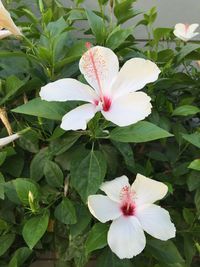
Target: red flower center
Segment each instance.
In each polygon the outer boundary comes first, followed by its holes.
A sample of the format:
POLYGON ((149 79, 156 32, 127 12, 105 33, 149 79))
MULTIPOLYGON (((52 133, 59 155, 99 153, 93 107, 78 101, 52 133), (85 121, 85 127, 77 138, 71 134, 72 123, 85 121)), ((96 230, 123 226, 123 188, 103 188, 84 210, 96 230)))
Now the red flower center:
POLYGON ((103 111, 107 112, 107 110, 108 112, 111 106, 111 99, 105 96, 102 97, 104 98, 99 101, 100 100, 94 100, 94 103, 96 106, 101 105, 103 111))
POLYGON ((123 203, 122 207, 121 205, 121 210, 124 216, 133 216, 135 213, 135 205, 132 203, 130 203, 126 202, 128 203, 123 203))
POLYGON ((111 105, 111 101, 108 97, 104 96, 103 98, 102 105, 103 109, 105 112, 109 111, 111 105))

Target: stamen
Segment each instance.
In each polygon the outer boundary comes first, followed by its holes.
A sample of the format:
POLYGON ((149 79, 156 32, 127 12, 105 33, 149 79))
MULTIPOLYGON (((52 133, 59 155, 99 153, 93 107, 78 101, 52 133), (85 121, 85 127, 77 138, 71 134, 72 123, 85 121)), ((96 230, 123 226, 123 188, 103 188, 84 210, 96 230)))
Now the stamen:
POLYGON ((122 201, 121 210, 124 216, 133 216, 135 213, 135 203, 133 199, 134 192, 132 191, 131 190, 130 186, 124 186, 122 189, 120 196, 120 197, 122 201))
POLYGON ((94 74, 96 78, 98 85, 100 94, 100 98, 103 99, 103 93, 100 80, 98 73, 97 67, 96 66, 94 57, 92 52, 90 51, 92 50, 87 51, 89 52, 89 56, 91 61, 94 72, 94 74))

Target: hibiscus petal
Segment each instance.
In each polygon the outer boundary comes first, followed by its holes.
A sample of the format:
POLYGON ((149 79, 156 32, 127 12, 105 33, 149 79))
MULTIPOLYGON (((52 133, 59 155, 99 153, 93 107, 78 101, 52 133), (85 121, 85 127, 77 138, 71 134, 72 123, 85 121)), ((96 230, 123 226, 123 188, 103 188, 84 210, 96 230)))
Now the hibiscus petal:
POLYGON ((98 93, 100 96, 103 92, 107 97, 109 95, 109 91, 111 87, 111 85, 113 81, 116 77, 119 69, 119 64, 118 59, 114 52, 110 49, 105 47, 97 46, 95 46, 87 51, 81 58, 80 60, 79 67, 81 72, 84 76, 87 81, 98 93))
POLYGON ((190 25, 189 26, 189 30, 190 32, 194 32, 199 26, 199 24, 195 23, 190 25))
POLYGON ((137 218, 132 216, 128 217, 121 217, 112 222, 112 223, 108 232, 108 243, 112 251, 121 259, 127 258, 131 258, 142 252, 145 246, 146 242, 145 236, 140 224, 137 218))
POLYGON ((65 115, 62 119, 61 128, 67 131, 70 130, 77 130, 81 129, 84 130, 87 128, 87 124, 94 116, 96 112, 96 108, 94 105, 90 104, 84 104, 72 110, 65 115))
POLYGON ((120 195, 123 188, 123 187, 130 186, 128 178, 124 175, 123 176, 113 179, 115 180, 105 182, 101 185, 100 189, 106 193, 110 199, 116 202, 120 202, 120 195))
POLYGON ((106 196, 100 195, 92 195, 88 197, 88 206, 91 213, 91 214, 101 222, 104 223, 110 220, 113 220, 120 217, 122 214, 122 213, 118 204, 118 203, 115 202, 111 200, 106 196))
POLYGON ((184 41, 187 41, 199 34, 200 33, 196 32, 194 33, 195 29, 196 30, 199 25, 199 24, 194 23, 196 24, 194 24, 189 25, 185 24, 179 23, 175 25, 175 28, 173 34, 174 32, 174 35, 184 41))
POLYGON ((143 229, 149 234, 154 237, 164 241, 169 239, 175 237, 175 234, 176 230, 174 225, 171 221, 170 216, 168 211, 164 209, 159 206, 152 204, 147 204, 136 210, 136 216, 139 220, 141 224, 143 229))
POLYGON ((0 30, 0 39, 3 39, 13 34, 8 30, 0 30))
POLYGON ((12 19, 9 13, 5 8, 1 1, 0 2, 0 26, 3 28, 5 28, 11 32, 12 34, 17 35, 22 35, 22 34, 19 29, 15 24, 12 19))
POLYGON ((187 32, 186 31, 186 25, 182 23, 178 23, 174 26, 176 27, 174 28, 176 32, 183 33, 187 32))
POLYGON ((54 82, 52 82, 46 85, 41 88, 40 95, 41 99, 48 101, 60 101, 75 100, 91 102, 93 103, 96 100, 98 100, 98 97, 93 89, 87 85, 84 84, 74 79, 68 78, 64 79, 61 79, 54 82))
POLYGON ((108 120, 112 122, 121 127, 130 125, 144 119, 146 117, 151 113, 151 110, 152 106, 150 102, 151 98, 146 94, 142 92, 134 92, 120 97, 116 99, 112 102, 109 110, 107 111, 101 111, 104 117, 108 120))
POLYGON ((113 95, 114 98, 127 94, 127 93, 136 91, 141 89, 148 83, 156 81, 160 72, 160 71, 156 64, 149 60, 146 60, 142 58, 134 58, 129 60, 123 65, 123 66, 118 74, 116 79, 112 87, 112 91, 113 95))
POLYGON ((136 196, 135 201, 137 205, 149 204, 161 199, 167 194, 168 188, 164 183, 156 181, 152 179, 146 177, 140 174, 137 174, 136 178, 131 188, 135 193, 136 196))

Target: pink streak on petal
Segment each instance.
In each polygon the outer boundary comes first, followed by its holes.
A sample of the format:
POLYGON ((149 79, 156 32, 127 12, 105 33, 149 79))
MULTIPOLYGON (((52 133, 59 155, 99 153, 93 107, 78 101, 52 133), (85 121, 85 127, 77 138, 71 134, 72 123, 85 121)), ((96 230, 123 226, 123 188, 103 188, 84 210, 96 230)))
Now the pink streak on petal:
POLYGON ((185 32, 186 34, 188 30, 190 25, 186 23, 187 24, 184 24, 185 28, 185 32))
POLYGON ((94 47, 90 49, 83 55, 83 67, 85 71, 89 77, 96 80, 98 87, 98 91, 101 99, 103 99, 103 89, 101 83, 101 76, 104 70, 105 71, 106 71, 105 66, 105 62, 103 58, 101 56, 97 47, 94 47))

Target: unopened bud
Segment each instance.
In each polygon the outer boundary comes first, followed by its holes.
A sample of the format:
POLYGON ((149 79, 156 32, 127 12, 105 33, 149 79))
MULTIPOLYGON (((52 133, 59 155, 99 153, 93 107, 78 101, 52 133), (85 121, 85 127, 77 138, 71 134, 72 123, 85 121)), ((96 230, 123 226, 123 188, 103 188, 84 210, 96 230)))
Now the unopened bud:
POLYGON ((29 205, 32 212, 32 213, 36 213, 38 209, 38 205, 37 201, 35 201, 33 194, 31 191, 29 191, 28 196, 29 205))

